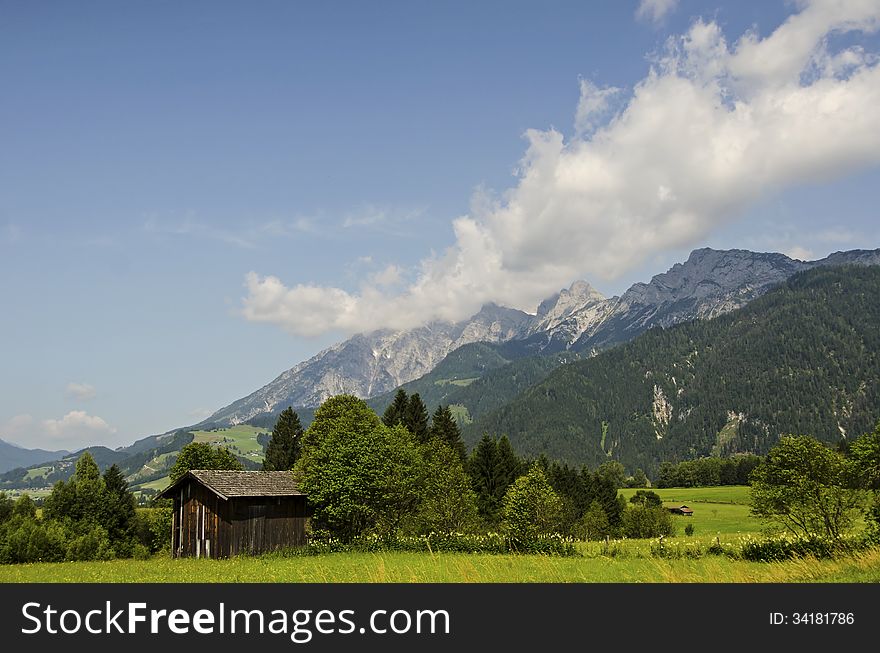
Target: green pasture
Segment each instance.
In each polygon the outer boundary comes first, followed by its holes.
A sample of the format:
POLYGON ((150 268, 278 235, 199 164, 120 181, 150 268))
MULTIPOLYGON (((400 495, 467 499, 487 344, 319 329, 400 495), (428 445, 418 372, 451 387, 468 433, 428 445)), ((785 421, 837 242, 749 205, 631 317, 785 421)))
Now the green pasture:
POLYGON ((449 385, 454 385, 460 387, 466 387, 475 381, 480 377, 473 377, 471 378, 465 378, 457 379, 459 378, 449 379, 438 379, 433 383, 438 386, 449 385))
POLYGON ((54 470, 54 466, 45 466, 27 470, 27 471, 24 477, 24 481, 29 481, 33 480, 37 478, 45 478, 54 470))
POLYGON ((165 476, 158 479, 145 483, 133 485, 131 486, 131 490, 136 493, 140 490, 147 489, 153 489, 160 491, 166 488, 170 484, 170 480, 168 476, 165 476))
POLYGON ((880 550, 873 550, 859 556, 830 560, 801 559, 777 563, 754 563, 713 556, 696 559, 669 559, 618 557, 561 558, 531 555, 442 554, 416 553, 344 553, 285 558, 269 556, 223 560, 174 559, 158 556, 148 560, 125 560, 102 562, 44 563, 0 566, 0 582, 389 582, 399 583, 420 582, 442 583, 481 582, 656 582, 711 582, 715 583, 764 582, 880 582, 880 550))
MULTIPOLYGON (((683 488, 645 488, 658 494, 664 502, 677 503, 685 503, 690 506, 690 502, 709 503, 718 503, 748 505, 750 501, 750 486, 718 486, 683 488)), ((620 493, 628 499, 639 490, 631 488, 620 489, 620 493)))
MULTIPOLYGON (((759 534, 767 527, 764 522, 750 514, 748 486, 720 486, 716 487, 650 489, 660 495, 665 507, 670 507, 685 504, 694 511, 692 516, 674 516, 678 538, 684 538, 684 529, 689 524, 694 525, 694 537, 702 541, 719 537, 752 534, 759 534)), ((627 488, 620 490, 620 494, 628 500, 636 493, 637 489, 627 488)))
POLYGON ((206 442, 213 445, 226 446, 235 454, 260 462, 263 458, 263 448, 257 441, 257 434, 267 432, 267 429, 244 425, 238 425, 232 427, 209 431, 192 431, 195 442, 206 442))

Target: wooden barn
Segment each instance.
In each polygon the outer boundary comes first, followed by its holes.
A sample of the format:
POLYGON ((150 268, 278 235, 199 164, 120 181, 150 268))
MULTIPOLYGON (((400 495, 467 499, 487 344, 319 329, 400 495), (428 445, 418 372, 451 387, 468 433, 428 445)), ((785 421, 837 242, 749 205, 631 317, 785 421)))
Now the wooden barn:
POLYGON ((670 507, 669 510, 671 513, 687 516, 693 516, 693 510, 684 504, 680 506, 670 507))
POLYGON ((257 554, 306 543, 305 524, 307 516, 306 497, 298 489, 290 471, 191 470, 159 495, 173 500, 172 552, 174 557, 194 557, 223 558, 240 554, 257 554))

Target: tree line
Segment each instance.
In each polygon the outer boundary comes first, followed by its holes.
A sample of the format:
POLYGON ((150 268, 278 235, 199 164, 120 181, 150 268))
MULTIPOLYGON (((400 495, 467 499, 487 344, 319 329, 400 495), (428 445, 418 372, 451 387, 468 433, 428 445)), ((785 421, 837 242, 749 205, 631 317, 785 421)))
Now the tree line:
POLYGON ((484 436, 468 455, 457 423, 448 406, 438 406, 430 418, 418 392, 410 396, 401 388, 380 418, 364 401, 346 394, 330 398, 319 407, 309 428, 304 430, 292 407, 280 413, 267 447, 265 470, 292 469, 314 511, 312 522, 316 533, 349 541, 366 534, 388 536, 432 533, 501 531, 520 543, 551 533, 594 539, 624 535, 632 537, 669 533, 672 525, 665 511, 654 506, 628 505, 617 493, 623 485, 648 484, 641 469, 628 478, 618 462, 608 462, 593 471, 585 467, 579 469, 543 458, 520 459, 506 437, 484 436))
POLYGON ((147 557, 152 553, 169 546, 168 538, 171 526, 170 509, 137 510, 135 499, 118 467, 114 464, 102 474, 91 455, 87 451, 77 460, 74 475, 67 481, 59 480, 43 503, 41 517, 31 497, 24 493, 16 502, 0 492, 0 563, 53 562, 68 560, 103 560, 120 557, 147 557))
POLYGON ((801 538, 823 538, 838 540, 852 531, 861 519, 868 525, 867 536, 875 541, 880 540, 880 421, 874 430, 834 449, 811 436, 791 435, 782 437, 752 474, 752 514, 775 522, 783 528, 801 538))

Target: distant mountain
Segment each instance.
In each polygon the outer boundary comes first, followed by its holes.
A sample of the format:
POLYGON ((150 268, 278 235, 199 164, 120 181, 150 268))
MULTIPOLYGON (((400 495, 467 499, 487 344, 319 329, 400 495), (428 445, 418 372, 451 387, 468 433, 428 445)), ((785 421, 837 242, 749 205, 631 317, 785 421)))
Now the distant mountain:
POLYGON ((269 441, 266 430, 250 426, 237 426, 232 428, 203 431, 183 429, 170 433, 143 438, 132 445, 114 450, 104 447, 90 447, 73 453, 59 452, 65 454, 53 460, 37 463, 26 467, 20 466, 0 474, 0 491, 7 489, 45 489, 60 480, 67 480, 73 475, 77 459, 84 453, 88 452, 102 471, 115 464, 121 470, 130 486, 136 489, 145 485, 154 489, 167 484, 167 476, 181 449, 197 437, 199 441, 227 447, 238 459, 247 470, 261 467, 264 451, 264 441, 269 441))
MULTIPOLYGON (((221 409, 199 424, 144 438, 111 454, 133 482, 143 483, 163 476, 189 432, 241 425, 243 430, 234 436, 248 441, 240 453, 243 464, 256 465, 252 441, 259 431, 270 430, 276 415, 289 405, 297 409, 304 424, 308 424, 315 409, 327 397, 344 392, 363 397, 380 413, 387 406, 395 389, 403 384, 409 393, 419 392, 432 412, 438 403, 451 404, 462 423, 479 420, 541 381, 561 365, 591 357, 615 345, 627 342, 655 326, 666 327, 691 320, 716 317, 748 304, 797 273, 826 265, 880 265, 880 250, 840 251, 816 262, 797 261, 781 254, 731 250, 697 249, 686 260, 647 282, 635 284, 619 297, 606 298, 584 281, 577 281, 540 303, 534 315, 490 304, 468 320, 457 323, 437 322, 408 331, 378 331, 354 336, 291 368, 257 391, 221 409)), ((68 452, 48 452, 35 463, 13 457, 22 451, 0 441, 0 462, 7 471, 0 480, 0 488, 40 483, 70 471, 68 452), (19 469, 56 461, 37 472, 19 469)))
MULTIPOLYGON (((438 382, 441 388, 431 391, 429 399, 447 400, 456 390, 498 366, 476 367, 468 381, 431 373, 446 356, 471 343, 488 343, 507 363, 530 356, 566 353, 559 361, 591 355, 608 347, 625 342, 655 325, 666 326, 693 319, 710 318, 741 307, 797 272, 824 265, 858 264, 867 265, 880 264, 880 250, 857 250, 836 253, 824 259, 811 262, 799 261, 777 253, 758 253, 745 250, 715 250, 706 248, 693 251, 687 260, 656 276, 648 283, 636 283, 621 296, 606 298, 584 281, 578 281, 540 303, 534 315, 490 304, 470 319, 457 323, 436 322, 404 332, 383 330, 358 335, 325 350, 285 372, 265 386, 217 411, 198 427, 247 423, 280 413, 287 405, 310 411, 334 394, 350 393, 363 398, 377 398, 372 403, 378 407, 395 388, 430 374, 430 383, 438 382), (442 389, 447 378, 456 382, 442 389)), ((467 357, 486 349, 470 348, 454 358, 457 365, 481 365, 467 357)), ((556 366, 542 361, 540 365, 524 364, 532 372, 556 366)))
POLYGON ((869 431, 880 417, 880 267, 823 267, 799 273, 744 307, 711 320, 696 320, 667 328, 656 326, 635 339, 585 360, 563 365, 501 407, 489 412, 464 429, 465 439, 472 443, 484 433, 507 434, 520 453, 595 465, 607 459, 619 460, 631 471, 638 467, 651 471, 662 460, 678 460, 740 452, 765 453, 783 432, 810 434, 830 443, 869 431))
POLYGON ((322 352, 285 372, 264 387, 216 412, 201 424, 239 424, 265 413, 277 413, 288 406, 314 408, 327 398, 337 394, 348 393, 363 397, 378 395, 429 372, 452 351, 466 344, 477 342, 502 342, 514 338, 526 328, 532 316, 520 311, 489 304, 469 320, 457 323, 434 322, 426 326, 404 331, 383 330, 355 336, 322 352))
MULTIPOLYGON (((617 344, 628 341, 654 326, 668 326, 696 319, 712 318, 745 305, 798 272, 820 267, 848 264, 863 265, 880 265, 880 250, 858 250, 837 253, 815 262, 798 261, 780 254, 730 250, 699 249, 691 253, 688 260, 655 277, 648 283, 636 283, 620 297, 605 298, 584 282, 577 282, 541 304, 524 337, 497 344, 478 343, 458 349, 428 374, 403 386, 408 393, 419 392, 427 405, 452 404, 460 418, 467 422, 499 407, 564 363, 586 358, 617 344)), ((370 399, 369 403, 380 413, 394 396, 392 391, 370 399)))
POLYGON ((27 449, 0 439, 0 474, 15 468, 26 467, 36 464, 58 459, 71 453, 63 450, 59 451, 48 451, 40 449, 27 449))

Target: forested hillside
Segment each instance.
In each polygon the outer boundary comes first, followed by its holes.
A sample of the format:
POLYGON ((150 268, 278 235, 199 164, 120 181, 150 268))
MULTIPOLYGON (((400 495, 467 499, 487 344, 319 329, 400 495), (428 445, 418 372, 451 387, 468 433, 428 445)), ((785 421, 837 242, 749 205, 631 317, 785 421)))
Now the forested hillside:
POLYGON ((875 267, 829 267, 800 273, 740 310, 704 322, 700 320, 665 329, 657 327, 631 342, 586 360, 564 365, 507 404, 480 418, 465 429, 465 438, 473 444, 483 432, 508 435, 517 451, 525 455, 547 454, 550 458, 594 465, 610 458, 621 461, 628 469, 655 470, 660 460, 678 460, 713 454, 723 455, 738 452, 765 453, 783 433, 811 434, 829 443, 869 431, 880 416, 880 270, 875 267))

